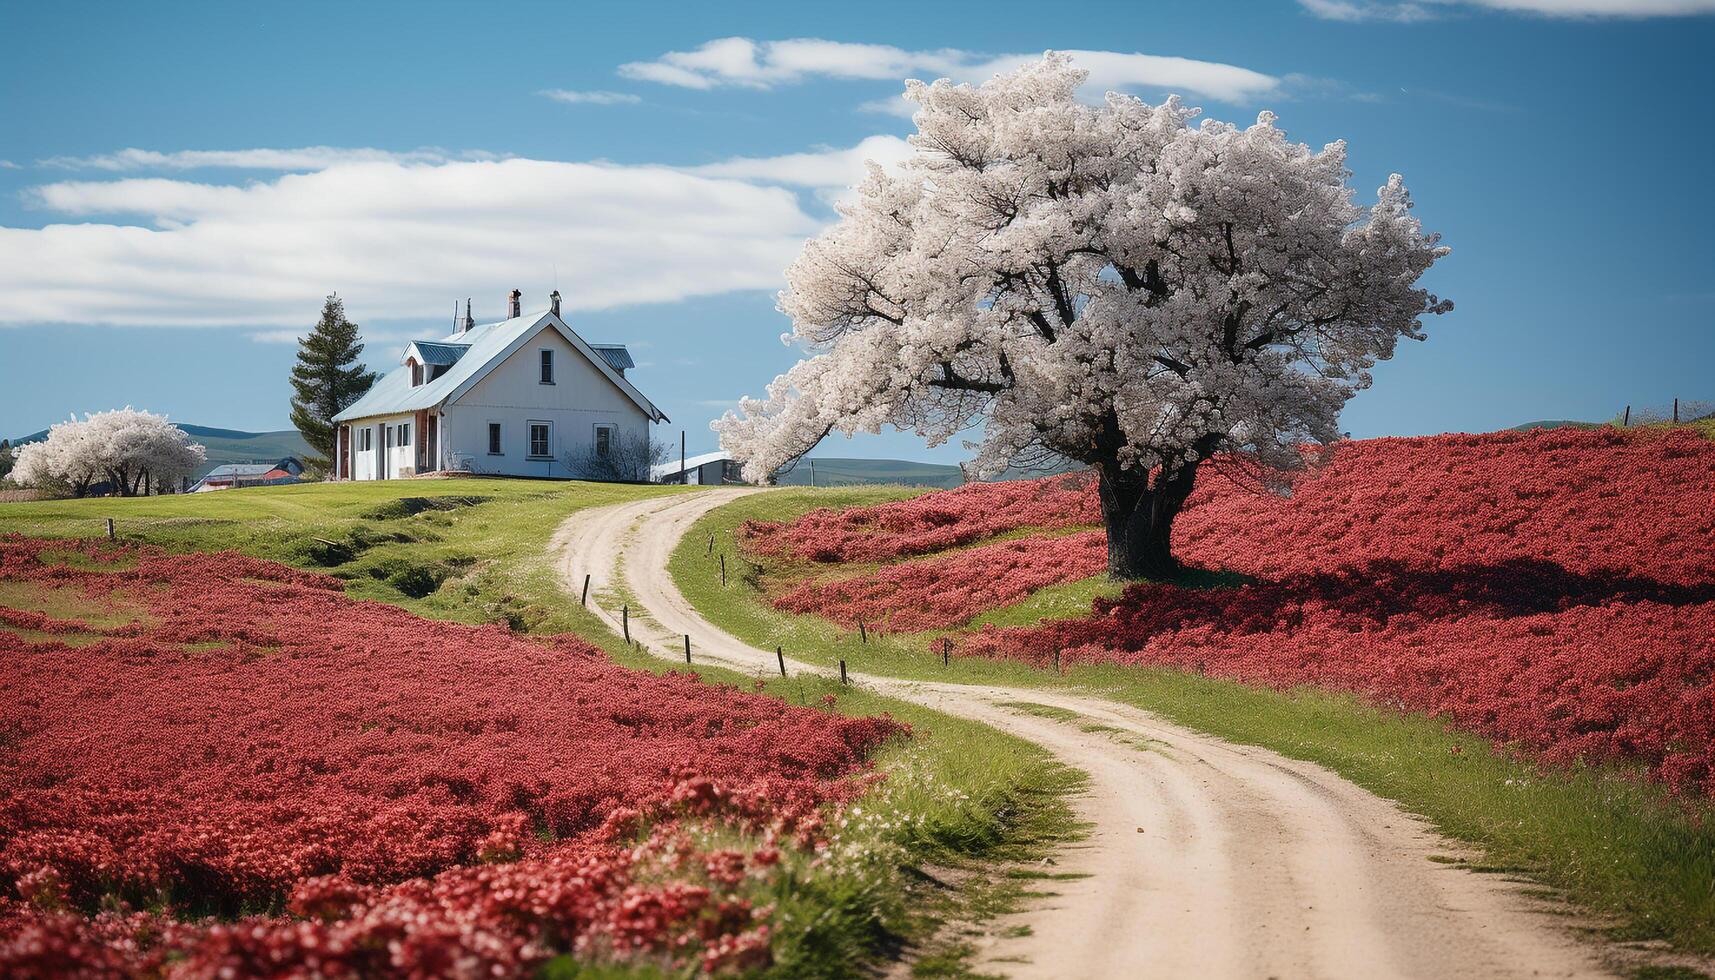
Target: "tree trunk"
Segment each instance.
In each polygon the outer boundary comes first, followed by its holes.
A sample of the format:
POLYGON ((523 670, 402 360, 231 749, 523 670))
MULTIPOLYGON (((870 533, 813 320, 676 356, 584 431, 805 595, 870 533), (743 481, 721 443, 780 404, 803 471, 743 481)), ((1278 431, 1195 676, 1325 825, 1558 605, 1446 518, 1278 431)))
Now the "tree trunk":
POLYGON ((1152 486, 1149 474, 1122 468, 1115 462, 1098 465, 1100 502, 1107 536, 1109 573, 1112 578, 1123 580, 1176 578, 1184 569, 1172 552, 1171 538, 1173 523, 1193 489, 1197 466, 1194 461, 1157 474, 1152 486))

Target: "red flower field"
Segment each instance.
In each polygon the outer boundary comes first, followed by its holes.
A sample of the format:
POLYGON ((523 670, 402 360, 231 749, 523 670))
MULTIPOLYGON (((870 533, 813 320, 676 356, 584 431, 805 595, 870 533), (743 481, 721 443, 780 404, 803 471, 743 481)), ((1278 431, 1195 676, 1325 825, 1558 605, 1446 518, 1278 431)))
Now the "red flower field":
MULTIPOLYGON (((1227 589, 1138 583, 1116 601, 1098 600, 1090 618, 976 632, 960 644, 962 654, 1049 663, 1058 648, 1064 663, 1104 662, 1173 667, 1280 687, 1308 684, 1361 693, 1384 703, 1427 712, 1554 760, 1639 760, 1673 787, 1715 792, 1715 443, 1686 432, 1563 430, 1348 442, 1292 483, 1289 497, 1244 491, 1208 472, 1175 529, 1176 549, 1192 565, 1241 573, 1255 581, 1227 589)), ((1076 536, 1022 539, 894 565, 855 579, 802 585, 781 595, 780 604, 844 621, 848 610, 900 629, 953 625, 1042 585, 1099 572, 1093 535, 1081 563, 1065 560, 1076 536), (893 601, 891 620, 877 611, 893 601)), ((892 555, 926 554, 950 539, 965 544, 996 533, 983 513, 888 542, 892 555)), ((1055 501, 1032 511, 1029 527, 1087 524, 1094 497, 1011 490, 1007 499, 1055 501)), ((843 515, 843 526, 866 527, 888 520, 874 507, 872 516, 843 515)), ((771 540, 814 540, 789 526, 767 532, 771 540)), ((925 494, 915 513, 935 513, 932 499, 950 494, 925 494)), ((833 517, 815 514, 805 528, 836 526, 833 517)))
POLYGON ((819 508, 791 522, 747 522, 740 532, 746 548, 761 554, 823 562, 885 561, 944 550, 1023 528, 1049 529, 1100 523, 1092 482, 1083 474, 1026 481, 969 484, 955 489, 877 506, 836 511, 819 508))
POLYGON ((1097 529, 1055 537, 1032 537, 983 545, 942 555, 885 566, 876 573, 840 579, 801 582, 775 599, 773 605, 786 611, 817 614, 851 628, 860 620, 872 631, 912 631, 961 625, 983 611, 1017 602, 1046 586, 1087 578, 1107 568, 1106 535, 1097 529))
POLYGON ((866 754, 902 729, 888 719, 849 719, 677 676, 624 670, 572 637, 539 643, 496 627, 466 627, 415 618, 387 605, 346 600, 335 580, 229 554, 175 556, 83 548, 74 568, 59 561, 66 544, 0 537, 0 596, 41 596, 37 609, 0 607, 0 975, 173 972, 191 974, 295 972, 489 975, 514 972, 563 952, 728 967, 767 961, 769 912, 751 899, 778 869, 781 851, 814 843, 825 811, 862 791, 866 754), (740 851, 706 843, 712 831, 753 841, 740 851))

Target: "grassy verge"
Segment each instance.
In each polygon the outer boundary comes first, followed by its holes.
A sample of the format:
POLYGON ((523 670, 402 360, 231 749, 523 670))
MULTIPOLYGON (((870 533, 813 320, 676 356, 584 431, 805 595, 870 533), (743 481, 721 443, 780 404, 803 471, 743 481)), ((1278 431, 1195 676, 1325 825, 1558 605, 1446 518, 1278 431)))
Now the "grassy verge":
MULTIPOLYGON (((920 975, 957 976, 967 973, 968 935, 940 928, 946 920, 975 921, 1005 910, 1038 883, 1015 868, 1076 833, 1065 799, 1081 778, 1035 746, 979 726, 825 679, 765 679, 762 692, 804 706, 821 706, 832 695, 836 711, 853 714, 889 713, 913 727, 913 737, 878 752, 875 765, 888 775, 836 832, 833 847, 821 862, 795 860, 781 876, 774 894, 777 974, 799 977, 859 975, 865 963, 907 956, 920 975)), ((421 616, 467 623, 503 621, 532 634, 575 632, 627 666, 659 673, 675 665, 630 649, 602 623, 562 592, 548 549, 549 539, 566 517, 578 509, 682 491, 677 488, 500 480, 457 480, 304 485, 170 497, 0 504, 0 530, 40 537, 100 537, 111 516, 119 539, 183 551, 233 550, 339 576, 353 597, 393 603, 421 616)), ((621 968, 562 959, 547 971, 554 976, 648 976, 650 968, 621 968)), ((698 667, 702 680, 752 689, 758 679, 731 671, 698 667)))
MULTIPOLYGON (((1616 938, 1666 941, 1691 952, 1715 954, 1715 807, 1702 800, 1680 800, 1614 766, 1547 770, 1433 719, 1377 707, 1351 695, 1308 689, 1277 691, 1173 671, 1116 667, 1076 668, 1061 676, 1013 662, 955 658, 949 667, 932 650, 934 633, 871 635, 868 642, 817 617, 781 613, 763 601, 758 582, 774 569, 743 558, 725 588, 707 553, 710 535, 731 566, 740 553, 733 533, 745 519, 787 519, 812 507, 877 502, 901 492, 873 490, 827 493, 795 488, 744 498, 709 513, 689 534, 669 565, 682 591, 713 624, 762 646, 781 644, 799 659, 822 663, 844 659, 856 669, 905 677, 1020 686, 1076 688, 1134 705, 1195 729, 1325 765, 1358 784, 1427 818, 1446 835, 1474 845, 1483 856, 1478 870, 1523 875, 1551 886, 1577 904, 1614 918, 1616 938)), ((988 621, 1011 626, 1063 612, 1106 588, 1098 579, 1061 586, 989 616, 988 621)))
POLYGON ((681 491, 673 487, 490 479, 313 484, 146 498, 70 500, 0 505, 0 530, 39 537, 98 537, 105 534, 105 519, 113 517, 118 540, 144 542, 174 551, 232 550, 344 578, 351 597, 394 603, 422 616, 467 623, 506 621, 519 630, 544 633, 573 631, 596 639, 596 620, 564 601, 546 546, 556 527, 575 510, 681 491))

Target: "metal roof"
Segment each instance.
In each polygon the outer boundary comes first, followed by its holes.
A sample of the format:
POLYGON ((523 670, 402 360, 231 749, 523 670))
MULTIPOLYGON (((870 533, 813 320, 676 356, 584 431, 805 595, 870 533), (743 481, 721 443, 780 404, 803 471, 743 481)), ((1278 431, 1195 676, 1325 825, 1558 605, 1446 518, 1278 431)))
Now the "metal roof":
POLYGON ((279 463, 262 463, 258 464, 224 464, 216 467, 204 476, 204 480, 217 477, 227 477, 258 476, 278 468, 279 463))
POLYGON ((438 406, 463 394, 495 365, 506 358, 544 326, 555 329, 629 397, 653 421, 667 421, 667 417, 584 341, 553 313, 542 311, 491 324, 480 325, 434 342, 447 347, 464 346, 466 352, 435 379, 413 386, 410 369, 403 365, 383 375, 359 400, 334 416, 336 423, 384 415, 403 414, 438 406))
POLYGON ((457 362, 469 348, 469 344, 428 341, 413 341, 411 346, 418 351, 424 364, 429 365, 451 365, 457 362))
POLYGON ((667 462, 651 466, 651 479, 660 479, 697 469, 705 465, 730 459, 730 453, 722 449, 687 458, 682 468, 678 459, 674 458, 667 462))
POLYGON ((635 362, 624 345, 602 344, 590 344, 591 348, 605 359, 610 366, 620 371, 636 367, 635 362))

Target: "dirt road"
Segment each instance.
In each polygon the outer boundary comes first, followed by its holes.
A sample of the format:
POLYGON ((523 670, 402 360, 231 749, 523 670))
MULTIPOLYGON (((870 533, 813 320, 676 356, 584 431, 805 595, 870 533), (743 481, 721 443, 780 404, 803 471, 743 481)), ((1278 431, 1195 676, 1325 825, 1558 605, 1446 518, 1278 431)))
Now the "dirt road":
MULTIPOLYGON (((930 683, 855 674, 853 678, 880 692, 984 723, 1042 745, 1090 776, 1088 792, 1074 803, 1092 835, 1059 857, 1059 871, 1089 873, 1085 879, 1056 883, 1056 896, 997 923, 993 933, 1028 934, 989 942, 978 967, 1015 977, 1234 977, 1576 977, 1610 975, 1592 951, 1574 939, 1564 923, 1511 883, 1429 860, 1461 851, 1407 814, 1323 768, 1197 733, 1112 701, 1041 690, 930 683), (1069 723, 1000 706, 1006 702, 1033 702, 1076 711, 1084 719, 1069 723), (1126 733, 1085 732, 1092 722, 1126 733)), ((632 635, 661 656, 682 657, 682 635, 693 635, 697 659, 750 672, 774 669, 774 652, 750 646, 708 624, 677 591, 665 568, 671 551, 695 519, 747 490, 713 490, 577 512, 559 531, 553 543, 563 580, 574 593, 592 575, 592 606, 617 631, 619 610, 602 608, 593 597, 619 585, 648 620, 632 619, 632 635)), ((793 672, 826 669, 787 661, 793 672)))

